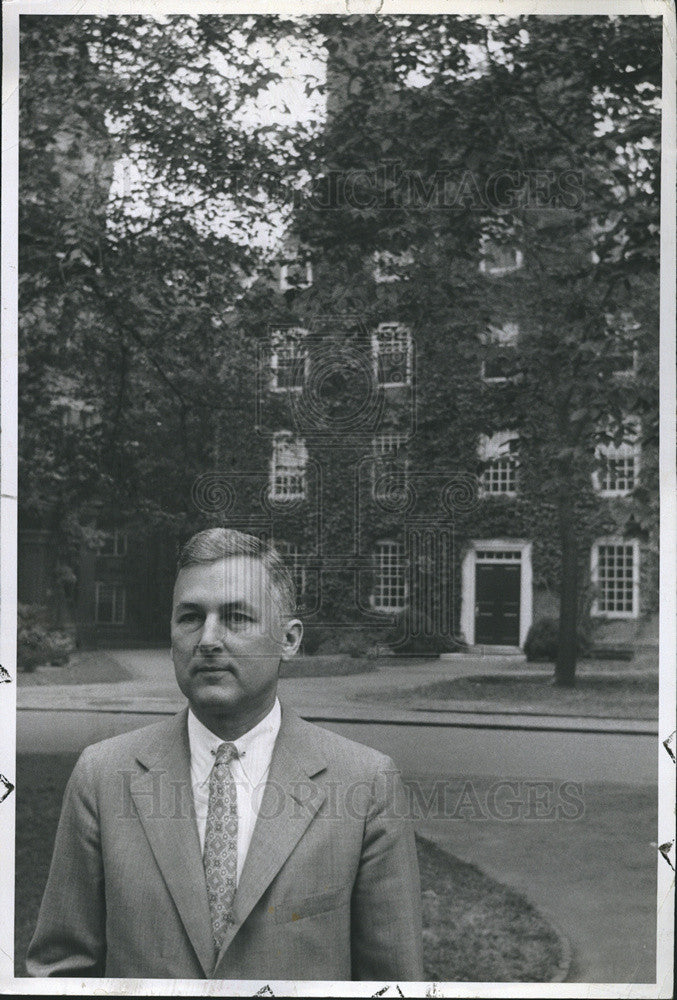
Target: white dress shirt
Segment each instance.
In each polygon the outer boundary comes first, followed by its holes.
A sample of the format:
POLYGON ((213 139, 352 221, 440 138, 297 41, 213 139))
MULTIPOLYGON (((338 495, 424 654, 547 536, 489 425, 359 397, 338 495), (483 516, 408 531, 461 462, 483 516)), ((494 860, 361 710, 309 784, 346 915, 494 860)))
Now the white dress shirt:
MULTIPOLYGON (((251 840, 281 721, 280 703, 276 697, 273 709, 253 728, 233 742, 240 756, 230 764, 236 787, 238 818, 237 847, 237 880, 239 880, 251 840)), ((209 781, 217 749, 224 741, 203 725, 189 708, 188 717, 188 731, 191 761, 191 780, 198 832, 201 850, 204 846, 209 797, 209 781)))

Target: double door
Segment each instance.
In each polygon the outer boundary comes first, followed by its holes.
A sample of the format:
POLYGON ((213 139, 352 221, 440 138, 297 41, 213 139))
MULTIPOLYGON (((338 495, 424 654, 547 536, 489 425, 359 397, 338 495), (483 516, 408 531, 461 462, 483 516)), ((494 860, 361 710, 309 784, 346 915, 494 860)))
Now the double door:
POLYGON ((520 637, 520 611, 521 567, 520 562, 496 561, 477 561, 476 566, 475 591, 475 644, 519 646, 520 637))

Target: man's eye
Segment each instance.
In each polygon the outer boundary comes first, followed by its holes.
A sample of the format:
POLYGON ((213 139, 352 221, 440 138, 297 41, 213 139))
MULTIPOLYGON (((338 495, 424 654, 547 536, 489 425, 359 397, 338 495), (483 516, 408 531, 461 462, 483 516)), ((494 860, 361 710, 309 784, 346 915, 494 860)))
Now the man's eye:
POLYGON ((178 623, 185 624, 197 624, 200 620, 200 615, 196 612, 185 612, 179 616, 178 623))
POLYGON ((251 623, 252 621, 251 617, 241 612, 233 612, 228 615, 226 620, 229 625, 237 627, 245 627, 251 623))

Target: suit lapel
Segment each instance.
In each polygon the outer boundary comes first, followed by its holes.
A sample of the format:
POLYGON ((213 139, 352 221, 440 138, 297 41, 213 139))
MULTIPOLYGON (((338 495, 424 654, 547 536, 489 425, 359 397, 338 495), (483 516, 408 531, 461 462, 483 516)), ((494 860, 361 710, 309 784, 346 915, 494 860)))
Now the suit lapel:
POLYGON ((283 706, 282 722, 274 750, 268 778, 259 809, 259 813, 235 897, 233 908, 233 921, 219 954, 216 970, 238 929, 246 919, 287 859, 324 801, 327 793, 311 778, 326 768, 326 763, 311 734, 311 728, 288 709, 283 706))
POLYGON ((186 722, 187 712, 183 711, 158 733, 156 739, 137 757, 143 769, 135 779, 130 791, 152 850, 191 942, 206 976, 213 974, 214 949, 204 870, 195 820, 190 773, 190 755, 186 722))

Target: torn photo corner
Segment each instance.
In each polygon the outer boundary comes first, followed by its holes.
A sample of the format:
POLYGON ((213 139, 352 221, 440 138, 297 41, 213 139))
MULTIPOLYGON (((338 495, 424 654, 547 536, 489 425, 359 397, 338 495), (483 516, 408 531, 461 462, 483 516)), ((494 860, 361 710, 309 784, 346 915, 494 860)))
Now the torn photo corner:
POLYGON ((675 12, 659 1, 484 5, 374 0, 199 2, 17 0, 3 7, 0 672, 0 991, 20 995, 124 991, 127 995, 341 996, 673 996, 675 837, 675 12))

